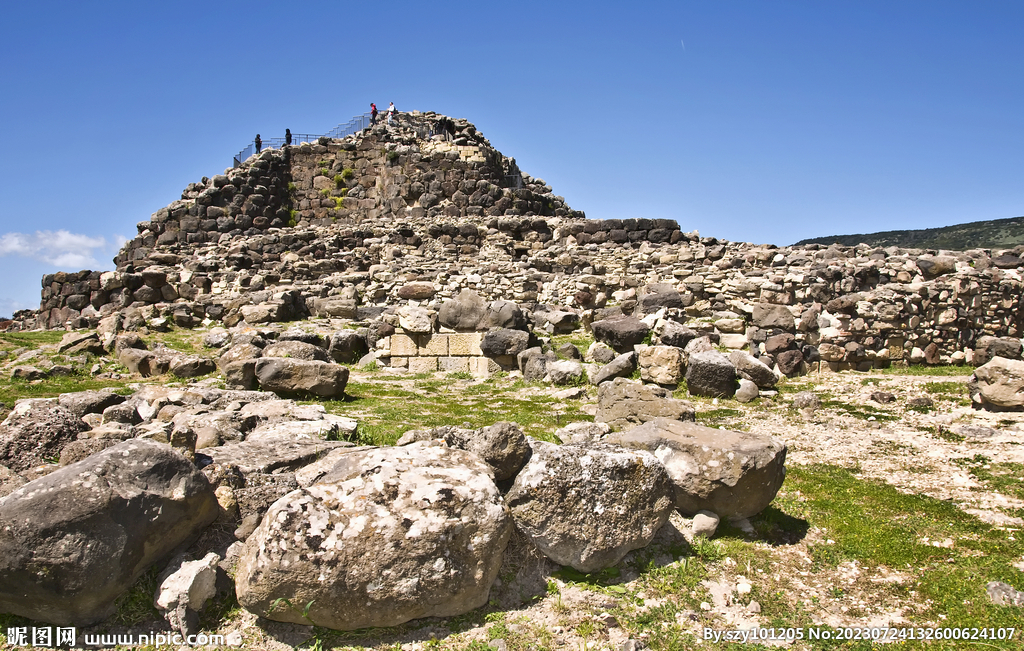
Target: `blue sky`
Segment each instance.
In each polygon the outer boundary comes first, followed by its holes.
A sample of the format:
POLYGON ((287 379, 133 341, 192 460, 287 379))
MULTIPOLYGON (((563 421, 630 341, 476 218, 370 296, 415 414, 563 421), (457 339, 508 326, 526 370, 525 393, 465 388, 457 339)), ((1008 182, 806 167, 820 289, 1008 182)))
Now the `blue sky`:
POLYGON ((731 1, 622 3, 298 2, 39 2, 6 2, 0 27, 0 114, 5 150, 0 161, 0 315, 39 304, 39 277, 54 270, 109 269, 119 244, 136 233, 135 224, 178 197, 187 183, 221 172, 254 134, 321 133, 367 109, 370 101, 468 118, 496 147, 592 218, 643 217, 677 219, 683 229, 730 240, 788 244, 805 237, 944 225, 1024 214, 1024 3, 988 1, 731 1))

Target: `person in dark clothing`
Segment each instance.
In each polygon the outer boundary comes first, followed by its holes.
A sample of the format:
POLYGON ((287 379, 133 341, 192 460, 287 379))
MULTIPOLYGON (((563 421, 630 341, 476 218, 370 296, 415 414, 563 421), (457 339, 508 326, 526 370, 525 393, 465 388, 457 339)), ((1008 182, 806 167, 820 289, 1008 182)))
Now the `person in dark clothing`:
POLYGON ((286 127, 285 136, 285 145, 289 147, 292 143, 292 135, 289 128, 288 130, 286 127))
POLYGON ((377 119, 378 111, 377 107, 376 107, 375 103, 371 103, 371 124, 375 124, 377 119))
POLYGON ((254 141, 255 149, 256 153, 260 153, 262 148, 262 141, 260 135, 261 134, 257 134, 254 141))

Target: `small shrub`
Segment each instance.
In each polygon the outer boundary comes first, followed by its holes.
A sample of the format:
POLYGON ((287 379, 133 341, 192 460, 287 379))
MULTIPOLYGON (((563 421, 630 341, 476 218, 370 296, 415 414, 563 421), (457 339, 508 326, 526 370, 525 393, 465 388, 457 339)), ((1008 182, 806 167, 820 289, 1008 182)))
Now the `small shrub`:
POLYGON ((348 180, 353 178, 355 174, 354 170, 351 168, 344 168, 340 175, 343 180, 348 180))
POLYGON ((297 224, 297 217, 298 211, 294 209, 289 211, 289 219, 287 225, 290 227, 295 227, 297 224))

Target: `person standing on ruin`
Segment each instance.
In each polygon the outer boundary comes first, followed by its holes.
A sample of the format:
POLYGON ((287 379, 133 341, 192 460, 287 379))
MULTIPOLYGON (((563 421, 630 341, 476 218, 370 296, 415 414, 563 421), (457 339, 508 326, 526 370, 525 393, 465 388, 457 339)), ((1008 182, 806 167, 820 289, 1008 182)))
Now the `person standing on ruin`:
POLYGON ((378 114, 378 110, 375 103, 371 102, 370 107, 371 105, 371 124, 375 124, 377 119, 378 114))
POLYGON ((260 134, 256 134, 254 141, 255 149, 256 153, 260 153, 262 146, 262 142, 260 134))
POLYGON ((387 119, 388 125, 391 125, 392 119, 396 112, 395 106, 393 102, 390 103, 387 114, 387 119))
POLYGON ((292 135, 290 131, 290 129, 286 128, 285 135, 285 145, 289 147, 292 143, 292 135))

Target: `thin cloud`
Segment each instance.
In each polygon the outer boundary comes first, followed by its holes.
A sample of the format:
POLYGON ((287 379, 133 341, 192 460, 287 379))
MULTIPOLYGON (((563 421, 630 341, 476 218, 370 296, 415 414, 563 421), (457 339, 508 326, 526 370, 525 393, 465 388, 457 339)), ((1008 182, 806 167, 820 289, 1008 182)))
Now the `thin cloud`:
POLYGON ((75 269, 95 268, 110 266, 97 260, 96 253, 108 249, 112 244, 116 246, 118 238, 112 243, 103 237, 94 237, 61 229, 57 231, 37 231, 31 234, 19 233, 7 233, 0 235, 0 256, 12 255, 34 259, 64 269, 75 269))

